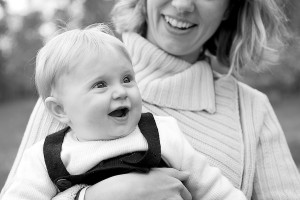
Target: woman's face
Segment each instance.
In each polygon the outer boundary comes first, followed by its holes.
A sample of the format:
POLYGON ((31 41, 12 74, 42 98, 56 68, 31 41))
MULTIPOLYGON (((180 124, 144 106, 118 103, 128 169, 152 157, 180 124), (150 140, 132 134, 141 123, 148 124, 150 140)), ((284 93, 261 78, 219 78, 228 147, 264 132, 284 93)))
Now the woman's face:
POLYGON ((147 0, 147 21, 148 27, 146 36, 148 40, 168 53, 179 57, 193 64, 197 59, 204 43, 212 36, 219 26, 221 22, 225 17, 225 13, 229 4, 229 0, 147 0))

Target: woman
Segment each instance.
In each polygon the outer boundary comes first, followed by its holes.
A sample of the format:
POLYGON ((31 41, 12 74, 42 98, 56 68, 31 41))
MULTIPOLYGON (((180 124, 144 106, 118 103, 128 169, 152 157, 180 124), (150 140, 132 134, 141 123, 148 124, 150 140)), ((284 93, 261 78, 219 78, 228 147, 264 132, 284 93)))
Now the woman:
MULTIPOLYGON (((144 111, 149 111, 157 115, 169 115, 176 118, 182 130, 195 149, 208 157, 211 165, 219 167, 223 173, 234 185, 245 193, 248 199, 287 199, 291 200, 300 198, 300 177, 287 145, 284 134, 269 102, 265 95, 237 81, 234 77, 238 72, 240 68, 251 67, 260 68, 268 63, 275 61, 288 36, 284 23, 285 17, 280 8, 283 3, 279 0, 169 0, 121 0, 115 6, 113 12, 113 18, 117 31, 122 34, 123 40, 130 52, 135 69, 137 81, 142 94, 144 111), (210 59, 214 55, 220 63, 229 68, 227 76, 222 76, 211 70, 210 59)), ((188 199, 191 197, 179 180, 184 180, 184 175, 172 169, 155 169, 147 175, 135 173, 112 177, 85 190, 85 199, 188 199)), ((44 111, 43 106, 39 100, 33 112, 24 137, 29 140, 22 143, 9 179, 13 177, 24 148, 48 134, 62 127, 44 111)), ((77 186, 63 193, 60 198, 73 197, 81 186, 77 186)))

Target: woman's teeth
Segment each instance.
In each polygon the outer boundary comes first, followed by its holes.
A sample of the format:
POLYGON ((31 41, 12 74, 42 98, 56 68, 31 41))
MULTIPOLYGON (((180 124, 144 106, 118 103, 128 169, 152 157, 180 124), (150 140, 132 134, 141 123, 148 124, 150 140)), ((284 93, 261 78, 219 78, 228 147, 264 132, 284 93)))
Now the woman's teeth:
POLYGON ((179 29, 187 29, 193 26, 194 24, 187 22, 179 21, 176 19, 172 18, 168 16, 164 16, 164 17, 166 21, 167 22, 172 26, 179 29))

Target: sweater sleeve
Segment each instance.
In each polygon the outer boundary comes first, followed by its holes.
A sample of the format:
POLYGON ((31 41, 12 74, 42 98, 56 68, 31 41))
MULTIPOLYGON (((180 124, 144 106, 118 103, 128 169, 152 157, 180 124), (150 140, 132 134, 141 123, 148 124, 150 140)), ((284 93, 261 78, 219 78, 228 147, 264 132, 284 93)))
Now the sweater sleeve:
POLYGON ((259 99, 261 105, 260 110, 262 121, 261 129, 258 136, 256 157, 256 168, 253 185, 254 189, 252 197, 255 200, 260 200, 275 199, 273 200, 286 199, 293 200, 300 199, 300 176, 292 157, 289 149, 282 129, 271 105, 267 97, 263 95, 263 98, 259 99))
POLYGON ((27 200, 40 199, 49 200, 56 195, 57 191, 54 185, 48 175, 43 156, 42 149, 42 145, 43 144, 39 143, 31 148, 27 149, 24 153, 15 176, 12 180, 10 185, 5 193, 2 198, 2 200, 27 200))
POLYGON ((156 117, 157 125, 158 125, 162 149, 162 157, 168 162, 170 166, 179 170, 186 171, 190 173, 188 180, 184 183, 192 195, 193 199, 200 200, 213 200, 217 199, 228 200, 246 200, 245 195, 240 190, 236 189, 226 177, 222 175, 220 169, 210 166, 206 157, 195 150, 193 148, 180 130, 177 124, 176 120, 170 117, 156 117), (165 123, 161 122, 164 121, 165 123))
POLYGON ((195 151, 186 139, 182 135, 182 146, 183 146, 181 170, 190 172, 190 175, 188 179, 185 183, 187 189, 192 193, 193 199, 212 200, 216 199, 229 200, 235 199, 236 200, 246 200, 246 198, 242 191, 236 189, 226 177, 222 175, 220 169, 210 166, 205 156, 195 151))
MULTIPOLYGON (((24 158, 28 154, 24 152, 34 144, 38 141, 42 140, 48 135, 62 129, 65 125, 61 124, 50 115, 45 108, 42 100, 39 98, 32 112, 24 134, 16 157, 8 177, 2 190, 0 196, 0 200, 4 194, 6 195, 7 190, 15 180, 15 176, 19 170, 25 166, 21 165, 21 159, 26 163, 28 158, 24 158)), ((74 199, 77 192, 81 187, 75 186, 67 190, 58 194, 54 199, 74 199)))

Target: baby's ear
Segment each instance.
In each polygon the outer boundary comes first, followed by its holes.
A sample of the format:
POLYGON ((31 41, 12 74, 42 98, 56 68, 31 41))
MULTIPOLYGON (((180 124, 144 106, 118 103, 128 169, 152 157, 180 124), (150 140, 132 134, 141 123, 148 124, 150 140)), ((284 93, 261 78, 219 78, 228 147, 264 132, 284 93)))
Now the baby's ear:
POLYGON ((54 117, 62 123, 67 124, 68 124, 70 120, 69 119, 66 113, 65 113, 63 105, 54 97, 48 97, 45 99, 45 103, 46 107, 48 110, 53 116, 54 117))

